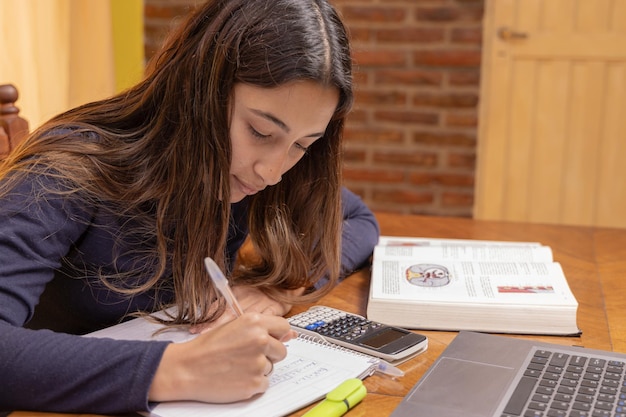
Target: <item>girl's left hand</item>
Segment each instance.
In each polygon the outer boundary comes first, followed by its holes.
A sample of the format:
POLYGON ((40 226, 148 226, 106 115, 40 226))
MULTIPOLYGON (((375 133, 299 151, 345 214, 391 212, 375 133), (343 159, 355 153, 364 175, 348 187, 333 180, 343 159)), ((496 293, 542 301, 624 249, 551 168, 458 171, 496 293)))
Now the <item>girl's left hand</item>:
MULTIPOLYGON (((233 286, 232 289, 235 296, 240 305, 245 312, 254 312, 271 315, 283 316, 290 311, 292 305, 278 302, 269 297, 257 288, 246 286, 233 286)), ((195 334, 204 332, 231 321, 237 317, 231 309, 227 307, 222 315, 218 319, 213 322, 190 327, 190 332, 195 334)), ((304 288, 290 291, 293 295, 299 295, 304 292, 304 288)))

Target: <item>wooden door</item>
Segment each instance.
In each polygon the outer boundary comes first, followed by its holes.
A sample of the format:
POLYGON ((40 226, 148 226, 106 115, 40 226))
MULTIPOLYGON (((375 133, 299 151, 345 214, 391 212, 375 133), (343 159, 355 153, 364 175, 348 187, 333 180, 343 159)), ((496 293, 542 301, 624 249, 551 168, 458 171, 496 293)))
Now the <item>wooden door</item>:
POLYGON ((486 0, 481 88, 480 119, 474 218, 486 219, 601 226, 626 227, 626 0, 486 0))

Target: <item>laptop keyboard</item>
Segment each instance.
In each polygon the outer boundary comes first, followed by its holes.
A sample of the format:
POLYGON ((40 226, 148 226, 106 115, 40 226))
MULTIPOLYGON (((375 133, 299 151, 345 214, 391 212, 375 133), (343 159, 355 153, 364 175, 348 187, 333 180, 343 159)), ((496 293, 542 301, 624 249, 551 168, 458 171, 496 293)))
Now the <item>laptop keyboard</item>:
POLYGON ((545 350, 537 349, 503 412, 502 417, 522 416, 527 417, 626 417, 626 382, 624 378, 626 367, 624 362, 578 354, 574 355, 545 350))

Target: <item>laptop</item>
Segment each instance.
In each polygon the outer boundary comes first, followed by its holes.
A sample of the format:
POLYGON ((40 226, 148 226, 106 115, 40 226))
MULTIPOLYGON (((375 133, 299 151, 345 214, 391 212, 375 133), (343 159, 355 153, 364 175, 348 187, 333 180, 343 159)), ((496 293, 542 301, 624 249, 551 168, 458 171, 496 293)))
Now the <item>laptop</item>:
POLYGON ((393 412, 390 417, 517 417, 544 416, 549 417, 572 416, 581 417, 626 416, 626 382, 623 377, 626 370, 626 354, 519 339, 510 337, 463 331, 459 333, 419 381, 412 388, 393 412))

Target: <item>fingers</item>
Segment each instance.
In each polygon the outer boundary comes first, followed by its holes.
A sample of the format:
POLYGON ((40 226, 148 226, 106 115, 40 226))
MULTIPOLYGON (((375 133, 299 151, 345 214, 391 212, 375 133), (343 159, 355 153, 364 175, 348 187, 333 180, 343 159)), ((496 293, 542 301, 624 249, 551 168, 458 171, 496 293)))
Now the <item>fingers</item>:
POLYGON ((267 306, 269 307, 265 307, 261 312, 262 314, 273 315, 279 315, 281 314, 277 314, 275 310, 276 310, 274 306, 267 306))
POLYGON ((258 336, 257 340, 261 345, 265 345, 263 353, 270 361, 275 363, 284 359, 287 353, 284 343, 291 339, 297 335, 291 328, 288 322, 283 318, 278 316, 274 316, 255 313, 250 313, 241 317, 242 321, 250 321, 245 325, 249 328, 256 326, 264 330, 258 336))
MULTIPOLYGON (((258 344, 261 351, 270 361, 277 362, 283 359, 286 355, 286 350, 284 343, 298 336, 296 331, 292 330, 288 322, 283 317, 256 313, 247 313, 231 324, 235 326, 230 330, 231 340, 235 340, 234 333, 241 337, 246 335, 250 338, 240 343, 252 346, 258 344)), ((190 333, 203 333, 220 328, 224 325, 233 321, 233 316, 225 314, 214 322, 195 326, 190 329, 190 333)))
POLYGON ((272 373, 274 368, 274 364, 268 357, 268 363, 269 369, 268 369, 264 372, 264 376, 269 377, 272 373))
POLYGON ((229 402, 243 400, 266 390, 276 363, 284 359, 288 353, 284 342, 295 336, 295 332, 291 329, 288 321, 282 317, 255 313, 246 313, 240 317, 203 334, 187 342, 170 344, 165 350, 150 389, 149 396, 151 400, 164 401, 190 399, 208 402, 229 402))
POLYGON ((283 336, 280 340, 283 343, 288 342, 288 341, 297 337, 298 337, 298 332, 295 330, 291 329, 288 333, 283 336))
POLYGON ((258 316, 260 321, 261 320, 266 323, 268 332, 270 336, 279 341, 284 343, 296 337, 297 337, 297 332, 292 329, 288 321, 281 316, 265 315, 262 314, 258 316))

